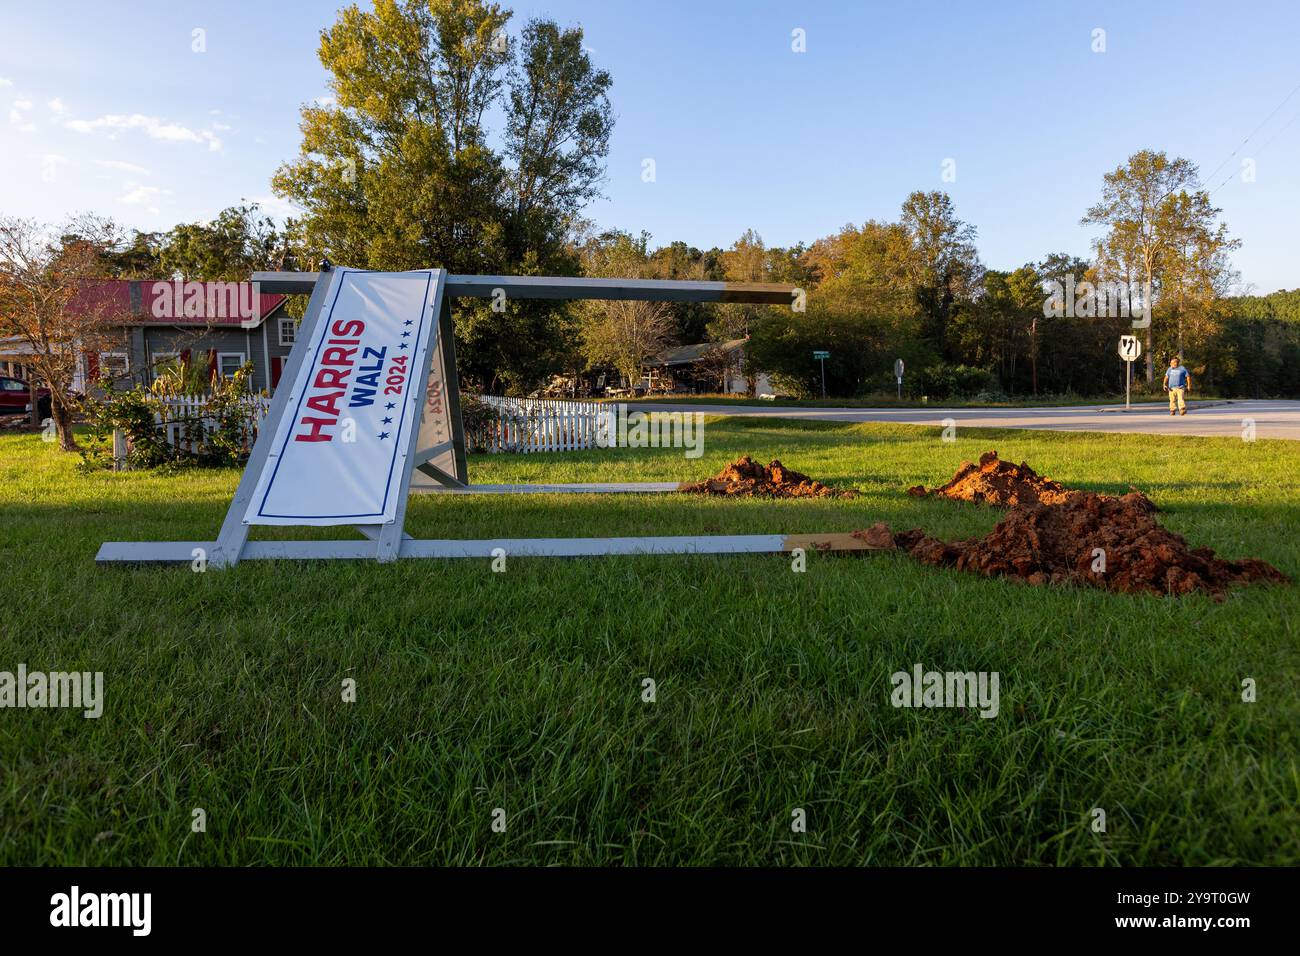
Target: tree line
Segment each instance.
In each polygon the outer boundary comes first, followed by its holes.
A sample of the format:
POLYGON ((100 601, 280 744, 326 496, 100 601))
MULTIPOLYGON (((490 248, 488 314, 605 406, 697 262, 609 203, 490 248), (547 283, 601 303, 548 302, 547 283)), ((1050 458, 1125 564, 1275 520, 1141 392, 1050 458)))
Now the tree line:
MULTIPOLYGON (((1158 388, 1158 367, 1180 354, 1204 391, 1251 396, 1300 396, 1300 292, 1234 297, 1230 254, 1237 246, 1190 161, 1144 149, 1104 176, 1098 202, 1079 214, 1097 232, 1088 258, 1054 251, 1012 270, 989 269, 979 258, 976 227, 960 219, 951 197, 940 191, 913 191, 892 218, 847 225, 835 234, 785 247, 768 246, 752 228, 726 248, 701 249, 681 240, 654 247, 644 232, 599 229, 582 215, 604 180, 613 120, 610 73, 594 64, 580 29, 538 17, 512 31, 510 10, 483 0, 379 0, 370 11, 348 6, 320 36, 319 57, 329 74, 332 97, 301 108, 301 149, 272 178, 273 191, 303 212, 279 224, 251 203, 236 204, 208 222, 182 223, 165 232, 128 234, 107 220, 85 215, 58 231, 12 218, 0 220, 0 335, 24 336, 58 355, 36 366, 39 376, 67 377, 71 342, 56 346, 60 326, 84 346, 94 338, 85 320, 68 316, 69 287, 89 276, 239 281, 262 269, 313 269, 320 260, 385 271, 441 266, 455 272, 781 282, 802 289, 801 308, 736 304, 581 303, 460 301, 455 310, 458 370, 469 388, 525 395, 557 376, 604 368, 636 380, 645 360, 670 345, 746 339, 744 372, 752 385, 763 371, 780 391, 799 396, 820 395, 821 371, 812 351, 827 350, 826 390, 839 398, 894 391, 893 360, 905 360, 909 394, 935 396, 1104 395, 1123 389, 1124 366, 1114 351, 1121 333, 1142 336, 1146 363, 1139 387, 1158 388)), ((69 422, 62 384, 53 388, 57 420, 69 422)))

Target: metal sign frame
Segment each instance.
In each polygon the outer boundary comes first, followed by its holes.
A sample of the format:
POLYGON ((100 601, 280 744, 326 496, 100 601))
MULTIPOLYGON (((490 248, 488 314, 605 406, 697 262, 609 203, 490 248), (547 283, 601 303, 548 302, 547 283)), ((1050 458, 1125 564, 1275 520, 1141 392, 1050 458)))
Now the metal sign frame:
POLYGON ((250 541, 244 514, 268 459, 278 426, 292 399, 290 383, 296 382, 324 308, 332 268, 324 262, 320 273, 258 272, 252 277, 263 293, 310 294, 309 303, 282 377, 215 542, 105 542, 95 558, 98 563, 198 563, 217 568, 230 567, 249 559, 327 559, 393 561, 399 558, 492 557, 500 553, 529 556, 579 556, 639 553, 770 553, 805 548, 844 550, 872 550, 855 535, 755 535, 550 539, 415 540, 403 530, 413 475, 417 470, 445 493, 556 493, 665 491, 664 483, 603 485, 470 486, 456 365, 451 302, 453 297, 566 300, 580 299, 779 304, 793 304, 796 288, 780 284, 521 276, 455 275, 437 269, 434 306, 439 318, 419 375, 414 377, 408 400, 418 402, 415 424, 408 436, 395 520, 384 524, 355 525, 364 540, 290 540, 250 541), (419 448, 419 414, 423 411, 435 350, 439 356, 451 430, 452 474, 432 464, 432 458, 446 455, 446 447, 419 448))

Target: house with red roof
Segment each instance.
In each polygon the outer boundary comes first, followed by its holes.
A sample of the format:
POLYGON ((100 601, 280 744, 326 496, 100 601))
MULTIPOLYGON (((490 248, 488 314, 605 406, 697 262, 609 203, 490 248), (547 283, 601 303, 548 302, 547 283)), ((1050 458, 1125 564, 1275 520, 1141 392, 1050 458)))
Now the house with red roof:
MULTIPOLYGON (((73 302, 98 311, 119 344, 82 357, 75 389, 84 390, 106 371, 124 388, 136 383, 148 387, 163 370, 175 363, 201 363, 215 375, 228 376, 247 362, 253 364, 252 389, 272 391, 277 384, 297 333, 297 320, 286 313, 287 296, 263 293, 251 282, 189 282, 165 280, 102 279, 88 282, 73 302)), ((0 356, 21 365, 21 353, 0 356)))

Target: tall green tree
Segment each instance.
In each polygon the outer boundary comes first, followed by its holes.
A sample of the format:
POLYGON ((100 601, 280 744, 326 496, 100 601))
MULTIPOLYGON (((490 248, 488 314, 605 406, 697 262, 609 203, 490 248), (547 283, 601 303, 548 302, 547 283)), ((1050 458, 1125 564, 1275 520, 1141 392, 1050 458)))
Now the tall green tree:
POLYGON ((958 219, 951 198, 942 191, 915 191, 903 202, 901 222, 911 238, 914 254, 912 262, 912 286, 924 320, 923 334, 942 352, 945 347, 945 335, 954 307, 961 299, 971 297, 979 285, 982 269, 975 246, 976 228, 958 219))
MULTIPOLYGON (((594 301, 580 302, 582 351, 593 367, 610 366, 618 370, 631 385, 639 382, 644 362, 673 343, 674 323, 672 314, 665 303, 638 301, 594 301)), ((602 235, 586 245, 583 251, 585 275, 602 278, 646 278, 653 275, 654 266, 648 251, 648 234, 643 232, 636 238, 625 232, 613 231, 602 235)))
MULTIPOLYGON (((532 20, 515 36, 506 31, 511 11, 483 0, 378 0, 370 12, 349 5, 322 35, 319 56, 329 74, 334 103, 303 106, 300 157, 280 167, 272 182, 276 193, 304 208, 303 235, 308 250, 345 264, 393 270, 438 266, 461 272, 573 273, 579 267, 571 242, 580 209, 599 192, 613 119, 608 99, 610 75, 592 65, 580 28, 561 28, 547 20, 532 20), (497 114, 505 119, 495 134, 486 121, 497 114)), ((512 303, 501 313, 481 303, 463 307, 456 315, 461 373, 479 381, 522 390, 545 377, 566 345, 565 309, 550 304, 512 303)))
POLYGON ((290 235, 295 223, 291 221, 283 231, 254 204, 243 204, 224 209, 211 222, 181 223, 159 237, 157 259, 161 277, 200 281, 248 281, 254 271, 264 270, 294 269, 301 265, 295 253, 290 235))
POLYGON ((1147 383, 1154 382, 1155 310, 1172 304, 1178 312, 1178 296, 1186 296, 1205 276, 1227 267, 1224 253, 1233 246, 1215 220, 1219 211, 1210 205, 1208 195, 1200 189, 1197 165, 1183 158, 1169 158, 1163 151, 1141 150, 1104 177, 1101 200, 1088 210, 1081 223, 1103 226, 1107 231, 1095 241, 1099 278, 1109 282, 1141 283, 1151 314, 1151 323, 1145 328, 1147 383))
POLYGON ((1201 346, 1216 334, 1218 324, 1227 313, 1223 300, 1237 274, 1228 263, 1228 253, 1240 246, 1240 241, 1229 237, 1226 225, 1218 221, 1220 209, 1213 207, 1205 191, 1191 192, 1181 191, 1168 199, 1161 209, 1161 228, 1170 235, 1169 249, 1163 264, 1162 286, 1173 309, 1175 321, 1175 348, 1180 359, 1184 359, 1187 334, 1201 346))

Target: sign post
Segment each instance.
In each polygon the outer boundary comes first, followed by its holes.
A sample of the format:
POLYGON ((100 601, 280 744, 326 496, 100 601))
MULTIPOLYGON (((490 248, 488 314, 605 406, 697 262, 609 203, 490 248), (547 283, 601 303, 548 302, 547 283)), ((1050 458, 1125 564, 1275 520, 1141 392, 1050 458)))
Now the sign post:
POLYGON ((825 369, 825 360, 830 357, 830 352, 823 350, 813 350, 813 358, 821 362, 822 398, 826 400, 825 369))
POLYGON ((578 556, 621 554, 774 553, 798 548, 859 549, 852 535, 725 535, 593 538, 413 539, 404 529, 408 494, 432 490, 444 494, 672 491, 673 483, 507 486, 469 485, 455 361, 451 300, 456 297, 570 300, 790 303, 792 288, 774 284, 533 276, 453 275, 440 268, 397 273, 335 268, 325 261, 317 273, 255 273, 264 291, 311 295, 308 307, 266 418, 261 422, 250 457, 216 540, 104 542, 96 563, 170 563, 201 570, 232 567, 244 560, 370 560, 385 563, 401 558, 493 558, 499 555, 578 556), (349 526, 357 536, 349 539, 249 538, 252 529, 267 526, 349 526))
POLYGON ((899 358, 894 365, 894 373, 897 381, 898 389, 898 397, 901 402, 902 394, 901 389, 905 367, 903 359, 899 358))
POLYGON ((1118 354, 1126 362, 1126 402, 1125 407, 1126 411, 1130 410, 1131 382, 1132 363, 1141 355, 1141 344, 1137 336, 1125 335, 1120 337, 1118 348, 1118 354))

